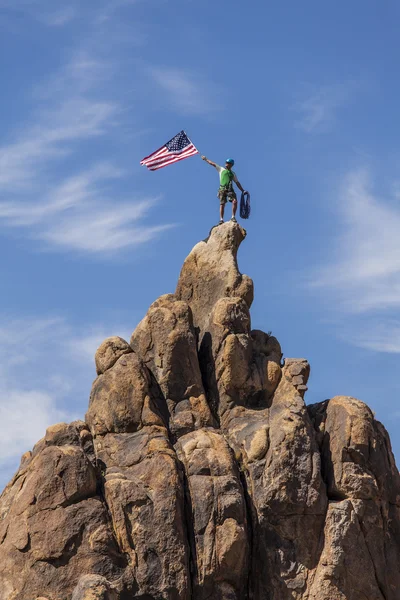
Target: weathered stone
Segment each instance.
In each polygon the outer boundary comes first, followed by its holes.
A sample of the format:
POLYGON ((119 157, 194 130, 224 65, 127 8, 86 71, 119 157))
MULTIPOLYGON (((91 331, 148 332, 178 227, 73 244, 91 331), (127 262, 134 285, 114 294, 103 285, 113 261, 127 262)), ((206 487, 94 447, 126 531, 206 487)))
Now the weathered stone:
POLYGON ((237 468, 234 462, 231 450, 221 434, 211 429, 202 429, 181 437, 177 445, 178 456, 184 465, 187 481, 188 504, 191 508, 190 521, 193 527, 192 554, 196 558, 195 573, 193 588, 195 598, 203 599, 210 598, 221 599, 227 597, 238 600, 245 597, 249 563, 248 555, 249 551, 248 531, 245 499, 237 468))
MULTIPOLYGON (((339 502, 331 502, 326 519, 324 534, 325 544, 310 591, 309 598, 313 600, 339 600, 357 598, 368 598, 368 600, 384 600, 388 597, 396 598, 394 595, 388 596, 384 595, 380 589, 377 581, 373 563, 356 513, 350 499, 339 502)), ((381 576, 385 577, 383 572, 381 576)))
POLYGON ((161 413, 162 408, 155 394, 155 389, 152 390, 152 383, 149 371, 135 353, 131 353, 118 359, 113 367, 97 378, 93 385, 90 400, 89 409, 86 415, 86 420, 91 429, 93 436, 104 435, 108 433, 133 432, 149 425, 163 425, 164 423, 161 413))
POLYGON ((97 350, 95 357, 96 371, 98 375, 102 374, 112 367, 122 355, 132 352, 132 350, 128 343, 123 338, 116 336, 105 339, 97 350))
POLYGON ((138 594, 177 600, 185 600, 189 598, 189 574, 188 555, 184 511, 184 491, 177 457, 168 439, 166 429, 159 427, 146 427, 140 431, 133 433, 111 434, 96 439, 96 454, 103 470, 105 499, 109 508, 113 527, 120 550, 126 556, 137 586, 138 594))
POLYGON ((195 327, 199 327, 200 333, 200 343, 203 334, 207 329, 211 312, 218 300, 227 297, 235 297, 242 298, 250 309, 253 299, 253 282, 249 277, 240 274, 237 264, 237 251, 246 234, 245 230, 237 224, 229 222, 223 226, 213 228, 208 238, 195 246, 184 262, 175 295, 177 299, 186 301, 192 309, 195 327))
MULTIPOLYGON (((115 579, 121 576, 121 560, 117 555, 117 551, 104 503, 97 494, 97 478, 93 467, 80 446, 62 445, 58 446, 46 446, 32 459, 27 467, 19 471, 1 498, 1 528, 3 533, 0 537, 0 599, 31 600, 46 593, 52 599, 62 599, 70 596, 82 573, 101 571, 107 572, 115 579), (95 548, 90 544, 95 531, 102 531, 103 543, 95 548)), ((49 436, 66 428, 50 428, 49 436)))
POLYGON ((78 584, 73 593, 72 600, 118 600, 118 596, 115 590, 112 590, 109 582, 104 577, 96 575, 86 575, 81 577, 78 584))
POLYGON ((61 423, 48 428, 44 437, 22 457, 20 468, 0 497, 0 600, 291 600, 398 600, 400 587, 400 479, 385 430, 365 404, 353 398, 339 396, 307 408, 304 399, 310 368, 306 359, 283 359, 280 345, 274 335, 251 329, 252 280, 238 271, 236 254, 246 232, 232 221, 213 229, 206 241, 197 244, 184 263, 175 295, 162 296, 153 304, 132 335, 130 346, 120 338, 108 338, 96 353, 97 378, 94 383, 85 422, 61 423))
POLYGON ((178 437, 190 431, 203 427, 217 425, 213 418, 204 393, 197 353, 197 343, 190 309, 186 302, 178 301, 171 295, 165 295, 152 304, 146 316, 138 326, 131 337, 131 346, 136 353, 140 355, 160 386, 167 407, 169 428, 174 437, 178 437))
POLYGON ((318 563, 319 541, 323 528, 327 500, 320 470, 320 457, 313 430, 303 401, 284 368, 281 381, 272 400, 270 407, 259 410, 243 407, 238 407, 228 411, 223 421, 225 433, 235 451, 235 455, 246 477, 248 496, 253 523, 253 547, 251 572, 258 575, 252 579, 250 588, 255 598, 263 598, 273 589, 278 597, 299 598, 305 593, 307 580, 318 563), (309 539, 305 545, 303 539, 309 539))
POLYGON ((325 527, 325 542, 321 561, 314 587, 319 585, 329 593, 331 573, 335 574, 337 590, 332 586, 335 594, 341 593, 345 599, 356 592, 361 597, 395 600, 400 589, 400 548, 398 543, 400 530, 400 477, 394 461, 388 436, 382 425, 375 420, 371 411, 364 403, 354 398, 340 396, 308 408, 316 428, 321 448, 322 468, 330 500, 330 505, 325 527), (354 544, 360 549, 348 557, 348 550, 354 544))

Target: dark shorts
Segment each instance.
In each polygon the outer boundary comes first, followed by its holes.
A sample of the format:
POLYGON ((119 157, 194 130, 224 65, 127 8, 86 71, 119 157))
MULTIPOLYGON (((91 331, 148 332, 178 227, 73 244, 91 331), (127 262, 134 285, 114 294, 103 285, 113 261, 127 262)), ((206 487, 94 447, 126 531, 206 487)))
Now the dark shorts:
POLYGON ((220 187, 218 191, 217 197, 219 198, 220 202, 220 204, 226 204, 228 201, 231 202, 238 199, 235 192, 232 187, 226 188, 220 187))

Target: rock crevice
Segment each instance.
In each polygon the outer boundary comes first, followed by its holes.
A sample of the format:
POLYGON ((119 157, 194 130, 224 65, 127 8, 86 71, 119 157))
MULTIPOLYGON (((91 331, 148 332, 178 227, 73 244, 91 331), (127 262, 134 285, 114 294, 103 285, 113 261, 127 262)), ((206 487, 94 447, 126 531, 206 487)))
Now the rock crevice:
POLYGON ((304 358, 282 360, 281 345, 273 335, 251 328, 250 310, 253 298, 253 281, 238 270, 237 251, 246 234, 240 226, 231 222, 213 229, 208 238, 195 246, 183 264, 175 293, 164 295, 154 302, 127 342, 118 336, 106 339, 95 354, 96 374, 85 420, 51 426, 32 451, 23 455, 19 470, 0 497, 0 600, 266 600, 397 600, 400 596, 400 480, 386 431, 363 402, 343 395, 306 407, 304 399, 311 367, 304 358))

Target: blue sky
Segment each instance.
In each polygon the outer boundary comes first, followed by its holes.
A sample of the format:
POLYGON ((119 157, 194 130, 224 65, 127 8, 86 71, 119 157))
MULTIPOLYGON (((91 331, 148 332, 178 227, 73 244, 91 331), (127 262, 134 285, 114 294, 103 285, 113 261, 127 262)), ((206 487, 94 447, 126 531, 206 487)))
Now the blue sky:
POLYGON ((50 423, 84 417, 94 373, 93 355, 101 340, 112 334, 128 338, 150 304, 161 294, 174 291, 182 260, 218 219, 217 173, 196 157, 151 174, 138 162, 184 128, 202 153, 218 163, 233 155, 239 180, 252 193, 252 216, 245 224, 248 234, 239 254, 240 269, 254 279, 256 296, 252 311, 253 327, 273 332, 281 342, 285 357, 307 357, 312 369, 307 402, 317 402, 338 394, 352 395, 366 401, 389 430, 397 458, 400 454, 399 358, 400 348, 400 188, 398 42, 400 7, 394 2, 354 1, 350 3, 232 1, 228 3, 187 0, 87 0, 83 3, 42 0, 0 0, 0 63, 2 82, 0 101, 0 281, 0 488, 18 466, 21 453, 33 446, 50 423))

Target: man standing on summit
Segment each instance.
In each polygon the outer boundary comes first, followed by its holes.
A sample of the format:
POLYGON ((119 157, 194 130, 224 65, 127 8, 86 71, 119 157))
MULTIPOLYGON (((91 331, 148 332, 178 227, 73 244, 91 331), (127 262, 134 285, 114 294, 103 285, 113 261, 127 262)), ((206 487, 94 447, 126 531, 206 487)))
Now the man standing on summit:
POLYGON ((235 191, 233 188, 233 182, 235 183, 241 192, 246 193, 238 180, 236 175, 232 168, 234 164, 234 160, 232 158, 228 158, 225 162, 225 167, 220 166, 206 158, 205 156, 200 157, 218 171, 220 178, 220 186, 218 192, 218 197, 220 201, 220 224, 224 223, 224 217, 225 205, 229 199, 232 204, 232 216, 231 221, 237 223, 235 216, 237 209, 237 199, 235 191))

